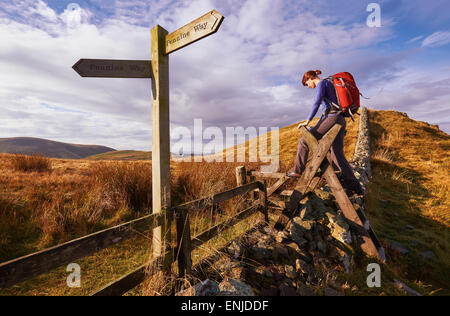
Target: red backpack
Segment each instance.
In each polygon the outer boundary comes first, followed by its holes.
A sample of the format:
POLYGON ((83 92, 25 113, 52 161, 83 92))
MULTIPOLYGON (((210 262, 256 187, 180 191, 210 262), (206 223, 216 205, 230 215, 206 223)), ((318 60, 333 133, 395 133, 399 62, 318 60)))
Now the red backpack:
POLYGON ((342 72, 330 77, 326 79, 332 83, 335 88, 338 104, 336 104, 330 100, 326 100, 344 114, 344 117, 351 117, 352 119, 355 114, 359 115, 358 111, 360 107, 360 93, 353 76, 347 72, 342 72))

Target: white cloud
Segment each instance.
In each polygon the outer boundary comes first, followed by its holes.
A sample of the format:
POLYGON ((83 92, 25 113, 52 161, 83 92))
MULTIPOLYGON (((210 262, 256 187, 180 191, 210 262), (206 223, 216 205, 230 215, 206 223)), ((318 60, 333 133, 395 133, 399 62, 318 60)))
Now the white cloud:
POLYGON ((436 32, 424 39, 423 44, 422 42, 422 47, 439 47, 444 46, 450 43, 450 32, 446 31, 438 31, 440 32, 436 32))
MULTIPOLYGON (((412 88, 399 84, 405 81, 398 72, 403 69, 403 61, 408 55, 404 53, 390 55, 374 47, 394 36, 392 24, 387 19, 383 21, 384 28, 368 28, 362 18, 360 23, 343 25, 330 23, 329 19, 317 15, 296 5, 286 11, 289 1, 238 0, 146 1, 116 1, 115 14, 94 25, 95 13, 81 7, 74 19, 69 19, 70 9, 51 19, 52 12, 41 6, 40 14, 30 14, 23 20, 0 17, 0 107, 2 111, 0 137, 27 136, 42 137, 76 143, 96 143, 120 149, 150 149, 151 137, 151 108, 150 81, 135 79, 81 79, 70 67, 80 58, 150 59, 150 27, 158 23, 171 32, 215 7, 226 18, 218 33, 170 56, 171 112, 172 126, 191 126, 196 118, 202 118, 205 126, 281 127, 305 119, 311 107, 314 91, 299 86, 300 77, 306 70, 320 68, 326 74, 347 70, 354 73, 365 93, 371 96, 379 92, 387 79, 393 87, 412 88)), ((402 92, 403 99, 388 89, 375 101, 381 107, 400 102, 421 102, 425 99, 407 100, 408 91, 402 92)), ((436 102, 432 106, 443 107, 436 102)))

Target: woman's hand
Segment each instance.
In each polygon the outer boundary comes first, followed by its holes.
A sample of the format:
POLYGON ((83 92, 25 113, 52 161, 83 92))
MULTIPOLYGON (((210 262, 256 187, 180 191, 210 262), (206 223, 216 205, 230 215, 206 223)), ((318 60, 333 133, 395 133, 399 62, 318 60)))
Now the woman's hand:
POLYGON ((309 120, 303 123, 301 123, 298 125, 298 129, 301 129, 301 127, 307 127, 309 125, 310 121, 309 120))

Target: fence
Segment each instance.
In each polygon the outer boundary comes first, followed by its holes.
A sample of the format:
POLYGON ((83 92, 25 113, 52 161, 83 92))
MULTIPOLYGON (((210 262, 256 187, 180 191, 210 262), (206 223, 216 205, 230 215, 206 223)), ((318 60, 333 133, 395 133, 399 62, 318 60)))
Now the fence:
POLYGON ((191 274, 192 267, 191 252, 218 235, 223 230, 233 226, 259 211, 263 213, 268 222, 267 203, 267 192, 266 183, 262 181, 255 181, 245 185, 245 178, 237 177, 238 187, 206 198, 194 201, 174 207, 168 212, 149 215, 105 230, 41 251, 0 264, 0 288, 5 288, 50 271, 58 267, 63 266, 117 244, 134 236, 164 225, 176 217, 177 245, 161 251, 162 257, 154 258, 150 265, 145 264, 92 294, 93 296, 122 295, 138 285, 145 279, 146 269, 170 254, 175 254, 173 261, 178 261, 179 275, 184 276, 191 274), (256 191, 261 192, 256 200, 253 194, 252 205, 231 218, 203 232, 191 240, 189 213, 213 205, 256 191))

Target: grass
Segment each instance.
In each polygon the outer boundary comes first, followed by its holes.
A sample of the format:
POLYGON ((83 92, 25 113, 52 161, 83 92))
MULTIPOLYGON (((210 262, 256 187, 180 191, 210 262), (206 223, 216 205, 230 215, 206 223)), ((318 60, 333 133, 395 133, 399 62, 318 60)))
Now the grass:
MULTIPOLYGON (((373 177, 369 185, 366 200, 367 215, 382 242, 399 241, 410 249, 410 255, 401 256, 388 249, 388 262, 383 267, 383 288, 369 290, 365 284, 367 259, 361 256, 357 258, 359 268, 350 275, 341 275, 342 282, 360 288, 358 294, 381 295, 401 295, 390 281, 397 278, 425 295, 449 294, 449 236, 450 208, 448 194, 450 163, 448 153, 450 146, 449 136, 429 124, 413 121, 395 111, 370 111, 372 148, 373 177), (436 254, 436 260, 424 260, 419 253, 430 250, 436 254), (414 225, 414 230, 405 229, 409 225, 414 225)), ((106 161, 50 159, 51 172, 23 171, 14 167, 11 155, 0 155, 0 262, 11 259, 142 216, 151 211, 151 163, 147 161, 106 161)), ((82 269, 82 289, 68 289, 65 285, 66 272, 63 267, 10 288, 0 290, 0 295, 85 295, 139 266, 148 260, 151 249, 151 234, 137 237, 78 261, 82 269)), ((186 163, 172 162, 171 194, 172 204, 177 205, 235 187, 235 167, 244 163, 186 163)), ((243 200, 236 198, 223 203, 219 207, 202 210, 192 215, 192 237, 244 209, 243 200)), ((216 252, 231 239, 240 235, 259 219, 256 215, 228 230, 193 253, 194 263, 216 252)), ((281 171, 292 169, 300 136, 295 124, 279 130, 281 171)), ((358 129, 359 118, 356 122, 348 121, 345 152, 348 159, 353 155, 358 129)), ((131 291, 128 295, 158 294, 158 283, 161 279, 156 278, 131 291)), ((256 168, 259 163, 245 163, 248 168, 256 168)))
POLYGON ((44 156, 38 155, 14 155, 10 158, 11 160, 12 166, 16 171, 29 172, 51 172, 52 167, 50 159, 44 156))
POLYGON ((367 274, 366 270, 359 270, 346 278, 353 284, 359 284, 363 294, 381 295, 400 294, 390 283, 395 278, 402 281, 412 288, 425 295, 450 295, 450 228, 450 201, 448 197, 450 162, 448 151, 450 147, 450 136, 441 131, 436 127, 423 122, 417 122, 395 111, 369 111, 370 122, 373 176, 367 188, 366 204, 367 214, 375 231, 387 250, 387 264, 383 266, 383 281, 382 288, 369 290, 364 285, 367 274), (403 256, 390 249, 388 244, 393 241, 400 242, 411 252, 407 255, 403 256), (425 251, 431 251, 436 255, 436 259, 425 259, 420 254, 425 251), (407 229, 410 225, 414 229, 407 229))
POLYGON ((136 151, 128 150, 124 150, 126 151, 116 151, 108 152, 91 156, 86 158, 88 160, 112 160, 127 161, 146 160, 150 160, 151 162, 152 157, 152 153, 150 152, 136 151))

